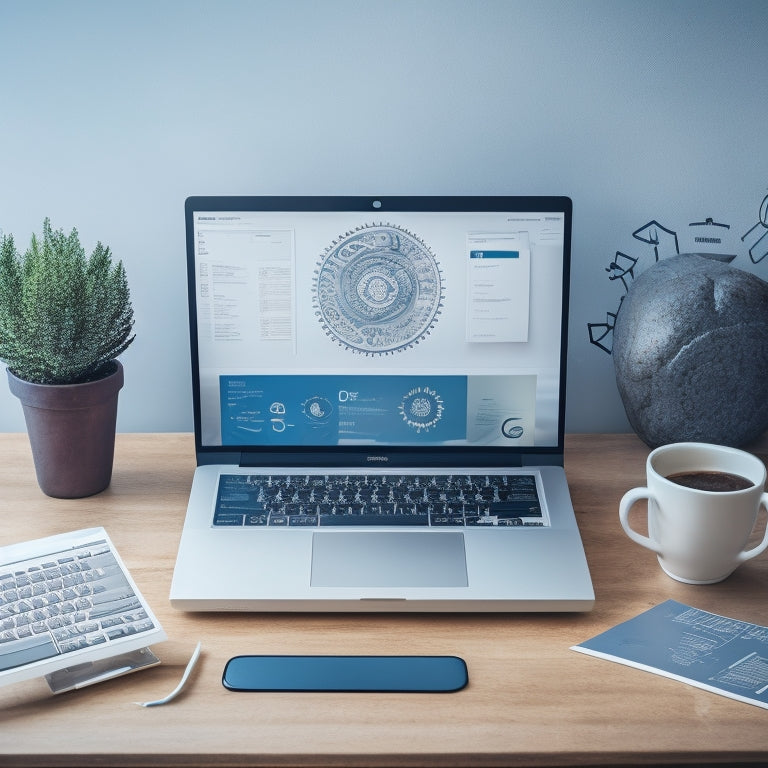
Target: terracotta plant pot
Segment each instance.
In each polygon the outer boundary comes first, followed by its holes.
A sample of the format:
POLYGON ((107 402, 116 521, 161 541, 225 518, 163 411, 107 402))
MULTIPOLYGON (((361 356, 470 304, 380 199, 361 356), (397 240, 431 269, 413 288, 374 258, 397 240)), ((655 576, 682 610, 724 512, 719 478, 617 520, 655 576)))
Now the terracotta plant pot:
POLYGON ((118 395, 124 381, 123 367, 119 361, 115 361, 115 371, 111 375, 95 381, 70 385, 50 385, 31 383, 17 377, 8 371, 10 391, 21 400, 34 460, 38 483, 43 493, 56 498, 80 498, 101 492, 110 484, 113 464, 118 395))

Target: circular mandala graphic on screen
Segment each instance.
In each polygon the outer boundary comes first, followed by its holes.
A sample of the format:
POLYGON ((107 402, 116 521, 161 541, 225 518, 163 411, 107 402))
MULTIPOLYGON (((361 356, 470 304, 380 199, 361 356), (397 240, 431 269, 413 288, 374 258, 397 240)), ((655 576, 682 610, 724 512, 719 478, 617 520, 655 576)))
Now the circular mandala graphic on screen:
POLYGON ((427 387, 416 387, 410 391, 403 397, 399 410, 406 424, 419 433, 423 430, 428 431, 440 421, 444 408, 442 399, 436 391, 427 387))
POLYGON ((311 421, 320 422, 326 421, 333 411, 333 407, 331 403, 327 398, 320 396, 313 396, 303 403, 302 405, 305 416, 311 421))
POLYGON ((400 227, 388 224, 369 224, 347 233, 329 246, 321 258, 314 281, 314 303, 316 312, 327 334, 341 345, 355 352, 367 355, 389 354, 412 347, 429 333, 439 315, 443 297, 442 280, 437 260, 424 242, 400 227))

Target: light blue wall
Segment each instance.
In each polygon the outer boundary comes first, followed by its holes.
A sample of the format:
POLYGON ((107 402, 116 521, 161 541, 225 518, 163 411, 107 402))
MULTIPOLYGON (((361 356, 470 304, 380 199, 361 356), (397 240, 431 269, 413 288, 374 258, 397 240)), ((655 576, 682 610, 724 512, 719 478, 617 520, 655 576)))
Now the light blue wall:
MULTIPOLYGON (((568 194, 575 200, 567 429, 574 431, 625 431, 628 427, 614 382, 611 357, 589 343, 586 323, 601 321, 617 304, 622 291, 605 271, 617 250, 647 257, 648 248, 630 235, 651 219, 677 230, 711 215, 740 236, 756 223, 768 182, 768 4, 761 0, 530 0, 323 0, 133 0, 129 2, 0 0, 0 226, 23 246, 49 215, 55 228, 77 228, 88 249, 101 239, 126 266, 134 300, 137 340, 122 358, 127 371, 117 428, 124 431, 174 431, 192 428, 185 285, 183 201, 190 194, 568 194)), ((24 430, 20 406, 0 380, 0 431, 24 430)), ((739 237, 738 264, 768 279, 768 258, 753 266, 739 237)))

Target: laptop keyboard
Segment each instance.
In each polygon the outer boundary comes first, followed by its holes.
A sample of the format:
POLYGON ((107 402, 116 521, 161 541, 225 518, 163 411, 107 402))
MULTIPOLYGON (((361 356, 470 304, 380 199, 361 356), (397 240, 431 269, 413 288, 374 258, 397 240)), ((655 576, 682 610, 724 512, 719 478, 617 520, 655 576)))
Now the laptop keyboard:
POLYGON ((539 527, 548 525, 540 503, 535 474, 518 473, 501 475, 316 475, 266 475, 224 474, 220 475, 213 525, 219 527, 243 526, 295 528, 345 526, 428 526, 539 527))

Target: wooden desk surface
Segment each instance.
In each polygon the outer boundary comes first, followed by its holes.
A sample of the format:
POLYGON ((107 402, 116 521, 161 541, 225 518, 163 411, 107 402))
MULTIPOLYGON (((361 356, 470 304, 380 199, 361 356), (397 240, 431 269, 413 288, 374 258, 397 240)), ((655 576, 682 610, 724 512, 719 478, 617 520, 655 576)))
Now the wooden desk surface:
POLYGON ((55 697, 42 679, 0 688, 0 766, 109 765, 373 765, 525 765, 768 762, 768 711, 651 674, 573 652, 570 647, 668 598, 768 626, 768 555, 753 559, 720 585, 698 587, 679 584, 664 575, 652 554, 629 542, 619 526, 617 510, 620 497, 630 487, 644 484, 645 445, 631 435, 568 436, 565 465, 596 592, 596 608, 589 614, 429 615, 347 615, 183 614, 169 607, 168 593, 194 465, 191 435, 118 435, 113 483, 102 495, 82 500, 53 500, 37 489, 26 435, 0 435, 0 545, 94 525, 104 525, 171 639, 153 648, 163 662, 159 667, 55 697), (456 694, 245 694, 226 691, 219 682, 226 659, 241 653, 335 653, 455 654, 467 660, 471 684, 456 694), (163 697, 175 687, 198 639, 204 644, 201 661, 185 694, 168 706, 144 709, 132 703, 163 697))

